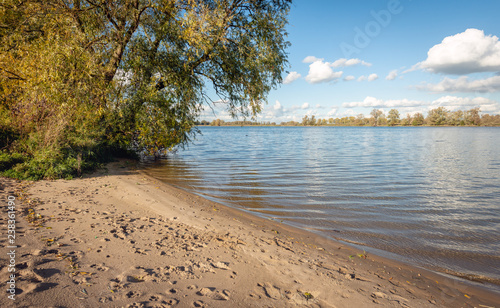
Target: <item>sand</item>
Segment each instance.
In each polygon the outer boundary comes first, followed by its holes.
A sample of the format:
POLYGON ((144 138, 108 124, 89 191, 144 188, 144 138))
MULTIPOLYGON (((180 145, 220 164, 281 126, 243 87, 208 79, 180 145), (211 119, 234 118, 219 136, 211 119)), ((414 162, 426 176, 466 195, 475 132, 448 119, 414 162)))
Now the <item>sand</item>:
POLYGON ((229 208, 157 181, 138 170, 128 160, 108 164, 104 170, 73 180, 22 182, 1 178, 3 210, 0 216, 2 229, 0 264, 0 279, 4 291, 0 297, 0 307, 498 307, 500 295, 471 284, 370 254, 331 240, 238 210, 229 208), (8 287, 10 258, 7 237, 7 196, 17 194, 15 202, 17 209, 15 249, 15 301, 5 291, 8 287))

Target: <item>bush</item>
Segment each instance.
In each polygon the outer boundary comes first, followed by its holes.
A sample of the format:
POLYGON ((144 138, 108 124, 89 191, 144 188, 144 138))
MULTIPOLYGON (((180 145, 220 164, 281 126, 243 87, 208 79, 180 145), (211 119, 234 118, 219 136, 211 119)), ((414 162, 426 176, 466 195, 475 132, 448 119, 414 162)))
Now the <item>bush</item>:
POLYGON ((16 153, 11 154, 3 151, 1 152, 0 153, 0 172, 2 172, 7 170, 18 164, 23 163, 25 159, 24 158, 22 154, 16 153))

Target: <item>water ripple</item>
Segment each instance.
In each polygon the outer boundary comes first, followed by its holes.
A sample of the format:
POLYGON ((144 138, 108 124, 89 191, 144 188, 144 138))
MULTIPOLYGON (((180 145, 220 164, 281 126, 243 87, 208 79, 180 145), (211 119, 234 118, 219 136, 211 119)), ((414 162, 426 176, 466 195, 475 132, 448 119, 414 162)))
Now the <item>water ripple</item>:
POLYGON ((171 155, 159 164, 146 164, 147 172, 159 179, 227 205, 240 208, 333 238, 372 247, 400 255, 414 263, 464 275, 487 277, 493 281, 500 281, 500 242, 498 236, 500 232, 500 143, 496 142, 499 128, 402 128, 266 127, 201 127, 203 135, 187 149, 171 155))

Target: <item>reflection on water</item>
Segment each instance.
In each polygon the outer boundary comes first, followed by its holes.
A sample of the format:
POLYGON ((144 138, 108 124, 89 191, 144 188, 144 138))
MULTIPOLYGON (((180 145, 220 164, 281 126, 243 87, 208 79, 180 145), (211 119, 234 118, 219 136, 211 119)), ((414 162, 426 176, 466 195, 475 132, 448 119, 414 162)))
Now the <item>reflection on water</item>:
POLYGON ((202 135, 187 149, 171 155, 159 164, 147 165, 148 171, 154 177, 230 206, 241 208, 331 237, 361 244, 397 254, 421 265, 500 280, 500 243, 498 235, 500 231, 500 144, 497 140, 499 128, 364 128, 308 127, 202 127, 202 135))

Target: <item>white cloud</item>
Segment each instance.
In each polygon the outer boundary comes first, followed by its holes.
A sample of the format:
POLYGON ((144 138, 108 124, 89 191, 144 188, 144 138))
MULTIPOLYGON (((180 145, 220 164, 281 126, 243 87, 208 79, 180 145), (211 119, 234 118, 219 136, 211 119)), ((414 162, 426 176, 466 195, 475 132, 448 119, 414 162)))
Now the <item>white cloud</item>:
POLYGON ((351 75, 347 76, 344 78, 344 81, 350 81, 355 79, 355 77, 351 75))
POLYGON ((398 70, 392 70, 386 77, 385 79, 388 80, 394 80, 398 75, 398 70))
POLYGON ((461 33, 444 38, 442 42, 429 49, 427 59, 420 63, 420 67, 436 73, 457 74, 467 74, 477 72, 500 72, 500 43, 498 37, 490 35, 486 36, 482 30, 475 29, 471 28, 461 33))
POLYGON ((425 90, 435 92, 499 92, 500 90, 500 76, 496 76, 484 79, 475 80, 471 80, 466 76, 461 76, 460 78, 454 79, 446 77, 440 82, 437 84, 426 84, 415 87, 420 90, 425 90))
POLYGON ((325 59, 321 58, 317 58, 314 56, 306 56, 308 57, 304 58, 302 62, 305 63, 312 63, 318 61, 322 61, 325 59))
POLYGON ((331 67, 331 63, 327 62, 323 62, 323 60, 317 60, 309 65, 309 72, 306 79, 309 83, 314 84, 331 81, 337 79, 341 77, 343 73, 342 71, 338 72, 333 71, 331 67))
POLYGON ((270 110, 268 110, 267 114, 272 117, 280 117, 284 115, 285 109, 284 108, 278 100, 276 100, 275 105, 271 107, 273 108, 270 110))
POLYGON ((470 98, 466 97, 445 96, 436 100, 431 103, 429 108, 444 107, 451 111, 463 109, 469 109, 477 107, 480 107, 481 111, 487 112, 498 111, 500 110, 500 104, 493 100, 487 98, 481 97, 470 98))
POLYGON ((334 117, 336 114, 338 110, 338 108, 337 107, 333 107, 327 114, 327 116, 332 117, 334 117))
MULTIPOLYGON (((309 66, 309 72, 305 79, 311 84, 326 82, 341 78, 343 71, 335 71, 331 68, 345 67, 357 65, 371 66, 372 64, 362 60, 355 58, 348 59, 344 58, 337 59, 333 62, 325 62, 323 58, 319 58, 312 56, 308 56, 302 61, 305 63, 311 63, 309 66)), ((343 80, 348 81, 355 79, 355 77, 353 76, 348 76, 343 80)))
POLYGON ((374 73, 372 75, 371 73, 368 77, 368 81, 373 81, 377 79, 378 79, 378 75, 374 73))
POLYGON ((289 84, 301 77, 301 74, 297 73, 299 72, 291 71, 286 77, 283 82, 283 84, 289 84))
POLYGON ((351 66, 359 64, 366 66, 371 66, 372 64, 361 60, 359 59, 353 59, 355 58, 350 59, 340 58, 332 63, 331 66, 334 67, 342 67, 351 66))
POLYGON ((352 109, 347 109, 340 113, 336 113, 335 117, 336 116, 338 118, 354 116, 355 116, 360 113, 358 112, 357 112, 352 109))
POLYGON ((304 102, 300 108, 303 109, 308 109, 310 107, 309 103, 305 102, 305 104, 304 102))
POLYGON ((363 76, 365 75, 360 76, 357 80, 358 82, 367 80, 369 81, 373 81, 377 79, 378 79, 378 75, 374 73, 367 76, 363 76))
POLYGON ((396 100, 388 100, 386 101, 369 96, 367 96, 363 101, 359 102, 346 102, 342 104, 342 107, 345 108, 365 107, 384 108, 409 107, 422 106, 428 104, 427 102, 419 101, 414 101, 406 99, 396 100))
POLYGON ((500 112, 500 104, 496 101, 482 97, 469 98, 465 97, 445 96, 439 98, 431 102, 405 99, 393 100, 383 100, 368 96, 362 102, 344 102, 342 105, 343 108, 354 108, 358 107, 373 108, 396 108, 401 109, 402 114, 405 112, 409 112, 413 113, 417 111, 421 112, 423 106, 429 109, 440 107, 444 107, 451 111, 462 109, 470 109, 476 107, 480 107, 481 111, 492 113, 496 113, 500 112))

